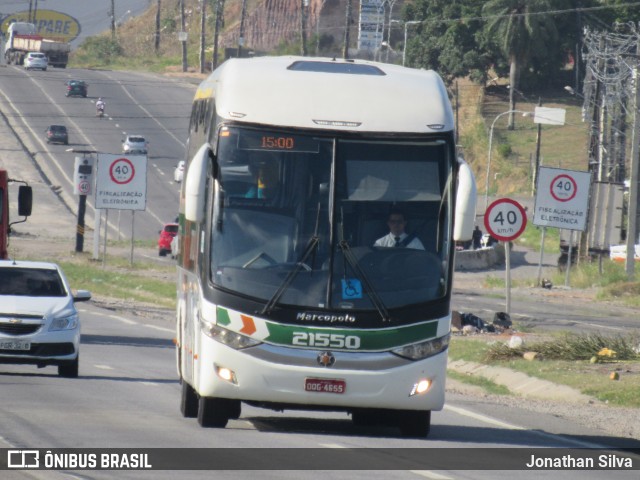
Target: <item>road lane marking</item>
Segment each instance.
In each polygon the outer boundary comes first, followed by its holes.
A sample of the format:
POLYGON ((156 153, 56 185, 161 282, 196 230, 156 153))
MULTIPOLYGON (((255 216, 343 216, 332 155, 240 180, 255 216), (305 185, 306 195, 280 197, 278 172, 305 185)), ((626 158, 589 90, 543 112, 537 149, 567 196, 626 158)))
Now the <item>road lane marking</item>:
POLYGON ((114 370, 114 368, 110 366, 107 365, 95 364, 94 363, 94 367, 99 369, 106 370, 114 370))
POLYGON ((609 329, 614 330, 621 331, 625 331, 625 333, 628 329, 623 328, 619 327, 615 327, 606 325, 602 325, 589 323, 583 323, 583 325, 587 325, 599 328, 609 329))
POLYGON ((133 325, 138 325, 138 322, 136 322, 132 320, 126 319, 126 318, 115 315, 107 315, 107 317, 112 318, 126 324, 133 325))
POLYGON ((149 324, 141 324, 151 329, 153 329, 164 332, 172 333, 176 332, 174 331, 176 330, 167 328, 149 324))
MULTIPOLYGON (((453 478, 447 476, 441 475, 431 471, 419 470, 410 470, 410 472, 423 477, 428 478, 435 480, 450 480, 453 478)), ((321 447, 333 449, 340 449, 351 448, 340 444, 330 443, 319 443, 321 447)))
POLYGON ((454 478, 447 476, 443 475, 430 471, 421 471, 413 470, 409 472, 411 473, 431 479, 436 480, 451 480, 454 478))
POLYGON ((445 405, 443 409, 451 411, 460 415, 469 417, 480 421, 488 424, 511 430, 524 430, 526 428, 511 424, 480 414, 459 407, 455 407, 450 405, 445 405))
POLYGON ((569 438, 563 435, 549 433, 538 430, 532 430, 528 428, 511 424, 480 414, 462 408, 449 405, 445 405, 443 409, 451 411, 460 415, 470 417, 485 423, 510 430, 528 431, 532 434, 545 438, 551 439, 565 443, 574 444, 582 447, 602 449, 607 447, 606 445, 578 440, 577 439, 569 438))

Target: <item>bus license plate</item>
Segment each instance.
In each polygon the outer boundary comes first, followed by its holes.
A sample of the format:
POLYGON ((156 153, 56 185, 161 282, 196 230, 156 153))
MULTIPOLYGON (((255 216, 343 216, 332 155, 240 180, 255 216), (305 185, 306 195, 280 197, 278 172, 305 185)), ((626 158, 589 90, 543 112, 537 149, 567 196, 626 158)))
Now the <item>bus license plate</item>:
POLYGON ((330 379, 312 378, 305 378, 305 391, 310 392, 326 393, 341 394, 345 393, 346 389, 346 382, 343 380, 330 379))
POLYGON ((23 351, 30 350, 31 346, 30 342, 26 341, 0 341, 0 350, 19 350, 23 351))

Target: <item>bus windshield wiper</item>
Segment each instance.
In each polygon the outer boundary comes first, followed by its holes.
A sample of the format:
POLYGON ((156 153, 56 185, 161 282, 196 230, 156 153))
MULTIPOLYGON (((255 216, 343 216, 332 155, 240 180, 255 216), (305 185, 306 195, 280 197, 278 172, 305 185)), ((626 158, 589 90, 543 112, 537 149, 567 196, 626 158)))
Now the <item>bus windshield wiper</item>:
POLYGON ((310 239, 300 259, 296 262, 295 267, 291 270, 278 289, 259 313, 262 315, 268 315, 273 309, 300 271, 303 269, 311 270, 309 266, 305 263, 308 257, 314 252, 319 244, 319 235, 313 235, 310 239))
POLYGON ((319 235, 318 235, 320 211, 321 205, 318 203, 318 208, 314 234, 310 238, 300 258, 296 263, 295 267, 291 270, 278 289, 260 312, 261 315, 268 315, 273 309, 298 274, 302 269, 313 270, 315 261, 315 253, 319 244, 319 235), (312 253, 313 257, 312 267, 309 267, 306 263, 306 261, 312 253))
POLYGON ((361 268, 357 260, 353 254, 347 241, 343 239, 339 242, 339 246, 347 262, 362 281, 365 291, 380 314, 383 321, 390 321, 390 317, 387 309, 383 301, 374 288, 366 274, 361 268))

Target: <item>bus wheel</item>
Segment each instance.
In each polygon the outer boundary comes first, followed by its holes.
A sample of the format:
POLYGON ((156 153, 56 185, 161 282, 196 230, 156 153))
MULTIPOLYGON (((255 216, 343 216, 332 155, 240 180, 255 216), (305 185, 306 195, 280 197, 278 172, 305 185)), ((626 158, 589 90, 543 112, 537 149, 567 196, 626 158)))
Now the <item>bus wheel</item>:
POLYGON ((416 437, 423 438, 428 436, 430 429, 431 411, 400 411, 398 417, 398 425, 404 437, 416 437))
POLYGON ((229 419, 237 419, 240 415, 240 401, 231 399, 215 398, 200 397, 198 405, 198 410, 197 419, 199 424, 204 427, 224 428, 227 424, 229 419))
POLYGON ((194 418, 198 416, 198 398, 196 394, 194 389, 182 378, 182 390, 181 399, 180 410, 184 418, 194 418))

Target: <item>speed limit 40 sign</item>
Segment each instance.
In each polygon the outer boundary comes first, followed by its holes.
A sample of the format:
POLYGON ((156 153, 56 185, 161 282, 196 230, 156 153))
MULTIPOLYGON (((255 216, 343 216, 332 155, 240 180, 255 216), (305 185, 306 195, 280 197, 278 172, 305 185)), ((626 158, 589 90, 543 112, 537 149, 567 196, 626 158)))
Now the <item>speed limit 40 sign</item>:
POLYGON ((533 224, 540 226, 581 231, 585 231, 588 215, 588 209, 591 178, 591 172, 566 170, 548 167, 540 167, 537 184, 535 206, 533 218, 533 224))
POLYGON ((526 213, 523 207, 517 202, 510 199, 505 198, 496 200, 490 204, 485 213, 484 220, 485 227, 490 235, 498 240, 506 242, 514 240, 522 234, 526 226, 527 222, 526 213))
POLYGON ((142 210, 146 210, 146 187, 147 155, 132 155, 98 154, 98 161, 95 204, 97 209, 142 210))

